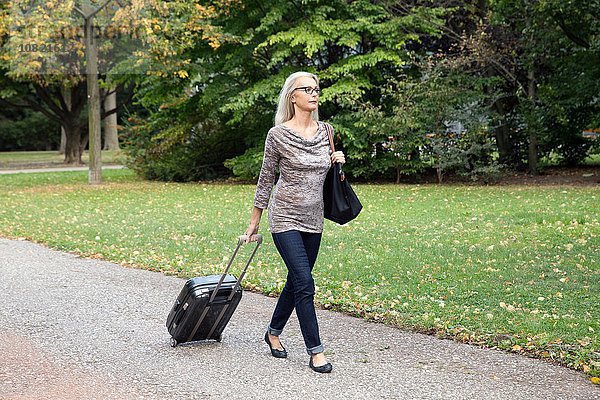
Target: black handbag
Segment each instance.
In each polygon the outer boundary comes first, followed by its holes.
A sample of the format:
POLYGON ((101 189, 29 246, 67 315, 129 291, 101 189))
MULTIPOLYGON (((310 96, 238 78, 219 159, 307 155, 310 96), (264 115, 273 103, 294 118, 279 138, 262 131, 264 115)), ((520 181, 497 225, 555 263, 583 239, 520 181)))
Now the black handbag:
MULTIPOLYGON (((324 217, 339 224, 343 225, 356 218, 362 209, 362 205, 355 193, 346 179, 340 163, 334 163, 328 172, 323 187, 324 211, 324 217)), ((329 125, 325 124, 326 129, 329 139, 332 152, 335 152, 332 133, 329 125)))

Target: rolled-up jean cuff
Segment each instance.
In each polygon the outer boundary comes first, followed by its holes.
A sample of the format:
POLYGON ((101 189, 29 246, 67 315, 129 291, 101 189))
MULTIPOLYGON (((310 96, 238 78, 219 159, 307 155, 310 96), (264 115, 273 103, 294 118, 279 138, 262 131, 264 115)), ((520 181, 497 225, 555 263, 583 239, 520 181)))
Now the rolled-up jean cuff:
POLYGON ((315 347, 308 349, 307 350, 308 355, 311 355, 321 353, 324 351, 324 347, 322 344, 315 347))
POLYGON ((274 336, 279 336, 282 332, 282 330, 278 330, 274 329, 269 326, 268 327, 268 333, 274 336))

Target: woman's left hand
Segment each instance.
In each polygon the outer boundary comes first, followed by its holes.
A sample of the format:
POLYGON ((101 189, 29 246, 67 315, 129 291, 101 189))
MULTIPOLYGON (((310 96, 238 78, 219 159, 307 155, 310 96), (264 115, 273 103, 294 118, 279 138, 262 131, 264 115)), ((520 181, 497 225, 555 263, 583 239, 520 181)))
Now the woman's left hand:
POLYGON ((337 163, 344 164, 345 162, 345 157, 342 151, 335 151, 331 156, 332 163, 339 162, 337 163))

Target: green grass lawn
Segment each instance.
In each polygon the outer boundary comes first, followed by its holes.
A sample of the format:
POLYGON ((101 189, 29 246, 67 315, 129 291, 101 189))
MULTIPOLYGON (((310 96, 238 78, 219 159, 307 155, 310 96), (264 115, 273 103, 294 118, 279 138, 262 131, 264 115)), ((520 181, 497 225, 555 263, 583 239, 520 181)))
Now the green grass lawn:
MULTIPOLYGON (((0 152, 0 169, 25 168, 53 167, 62 166, 64 162, 64 155, 60 155, 57 151, 21 151, 17 152, 0 152)), ((119 151, 102 151, 102 162, 105 164, 122 164, 124 161, 123 153, 119 151)), ((83 163, 88 163, 90 154, 86 151, 82 157, 83 163)))
MULTIPOLYGON (((597 188, 535 187, 509 186, 354 185, 365 207, 358 219, 343 228, 327 221, 315 272, 317 299, 321 306, 406 328, 553 360, 597 377, 600 373, 600 247, 599 192, 597 188)), ((104 171, 105 185, 88 187, 86 172, 0 175, 0 236, 29 239, 61 250, 186 277, 221 272, 249 220, 254 192, 252 185, 158 183, 138 180, 130 170, 104 171)), ((270 294, 278 293, 284 284, 285 270, 266 228, 267 222, 264 215, 261 231, 267 239, 245 279, 246 288, 270 294)))

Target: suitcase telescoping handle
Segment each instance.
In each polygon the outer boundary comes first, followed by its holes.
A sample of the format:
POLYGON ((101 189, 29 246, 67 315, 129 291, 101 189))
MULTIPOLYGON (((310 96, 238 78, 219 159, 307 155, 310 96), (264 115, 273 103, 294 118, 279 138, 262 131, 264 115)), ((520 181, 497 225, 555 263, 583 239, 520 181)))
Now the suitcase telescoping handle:
MULTIPOLYGON (((244 242, 245 237, 246 236, 242 235, 238 237, 238 241, 237 246, 229 262, 209 300, 209 305, 213 303, 213 301, 217 294, 225 278, 228 273, 233 262, 240 248, 244 242)), ((236 290, 237 290, 240 285, 242 280, 244 277, 248 267, 250 264, 258 248, 262 242, 263 238, 261 234, 256 235, 257 238, 256 245, 247 261, 245 266, 239 277, 233 290, 228 300, 228 301, 232 299, 236 290)))
MULTIPOLYGON (((207 314, 210 307, 213 303, 216 296, 233 263, 238 252, 245 240, 245 235, 238 236, 238 242, 235 250, 230 260, 217 285, 210 298, 207 306, 204 310, 202 314, 188 338, 188 341, 192 341, 207 314)), ((262 242, 263 238, 261 234, 257 234, 256 246, 254 248, 248 260, 228 298, 227 299, 227 304, 224 306, 207 336, 207 339, 211 337, 228 308, 236 292, 239 287, 254 256, 262 242)))

